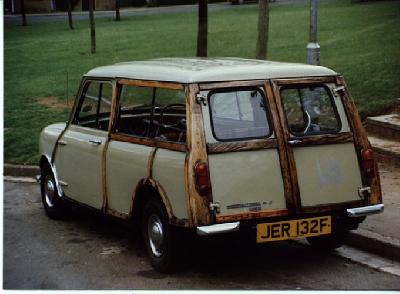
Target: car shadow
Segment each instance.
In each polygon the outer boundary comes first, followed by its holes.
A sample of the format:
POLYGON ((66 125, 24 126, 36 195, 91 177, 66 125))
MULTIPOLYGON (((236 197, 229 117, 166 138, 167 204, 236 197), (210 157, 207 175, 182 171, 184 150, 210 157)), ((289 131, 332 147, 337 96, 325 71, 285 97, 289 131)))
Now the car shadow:
MULTIPOLYGON (((180 257, 183 267, 173 275, 183 276, 193 274, 197 274, 201 276, 216 276, 220 278, 237 276, 239 280, 247 281, 256 275, 268 275, 270 280, 277 272, 296 273, 314 271, 329 265, 333 259, 338 258, 334 253, 326 253, 317 251, 310 246, 294 241, 285 241, 256 244, 254 234, 254 240, 249 240, 249 234, 244 235, 238 234, 229 234, 204 237, 199 237, 192 233, 183 234, 184 249, 180 257)), ((142 257, 146 256, 142 238, 138 228, 129 223, 106 217, 83 208, 74 208, 68 220, 75 224, 79 229, 99 236, 100 239, 119 243, 135 256, 142 257)), ((146 276, 156 276, 160 278, 163 274, 156 274, 151 271, 142 273, 146 276)))

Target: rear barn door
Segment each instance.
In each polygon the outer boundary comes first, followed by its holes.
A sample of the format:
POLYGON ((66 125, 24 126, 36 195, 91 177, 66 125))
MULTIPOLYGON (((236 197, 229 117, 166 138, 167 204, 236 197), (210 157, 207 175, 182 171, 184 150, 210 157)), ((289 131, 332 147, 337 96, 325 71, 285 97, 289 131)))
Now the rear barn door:
POLYGON ((252 218, 273 211, 279 211, 285 214, 286 210, 285 192, 282 175, 277 141, 273 127, 268 103, 262 87, 238 87, 200 92, 200 96, 207 97, 207 103, 203 105, 203 118, 208 151, 208 157, 213 198, 213 202, 219 204, 219 214, 217 214, 217 221, 227 221, 231 218, 238 219, 252 218))
POLYGON ((353 135, 350 129, 340 97, 334 94, 335 83, 296 83, 292 81, 286 83, 282 81, 275 85, 275 95, 282 105, 281 118, 287 143, 288 155, 293 167, 295 168, 292 179, 295 185, 294 196, 299 198, 297 202, 304 208, 327 204, 335 204, 360 200, 357 189, 362 186, 361 176, 357 156, 355 149, 353 135))

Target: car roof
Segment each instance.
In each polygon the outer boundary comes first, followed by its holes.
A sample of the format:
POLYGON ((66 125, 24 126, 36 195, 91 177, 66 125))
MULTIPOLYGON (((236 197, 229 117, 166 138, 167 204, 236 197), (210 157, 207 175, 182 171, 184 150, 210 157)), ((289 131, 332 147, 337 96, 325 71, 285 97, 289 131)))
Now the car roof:
POLYGON ((252 80, 278 78, 310 77, 315 76, 327 76, 338 75, 334 71, 325 67, 295 63, 290 63, 238 58, 162 58, 145 61, 135 61, 119 63, 95 68, 89 71, 85 76, 110 78, 121 78, 147 80, 186 83, 184 84, 192 83, 245 80, 252 80))

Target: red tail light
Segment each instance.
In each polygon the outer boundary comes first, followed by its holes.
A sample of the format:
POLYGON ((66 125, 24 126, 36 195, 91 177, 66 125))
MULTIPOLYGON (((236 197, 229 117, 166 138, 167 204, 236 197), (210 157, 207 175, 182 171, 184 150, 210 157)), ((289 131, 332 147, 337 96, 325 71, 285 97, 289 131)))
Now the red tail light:
POLYGON ((210 186, 208 168, 207 164, 203 162, 197 162, 194 168, 196 184, 196 188, 199 193, 199 194, 203 196, 208 194, 210 191, 210 186))
POLYGON ((370 178, 374 175, 375 171, 375 165, 374 161, 373 150, 371 149, 363 149, 361 152, 362 161, 363 169, 363 174, 370 178))

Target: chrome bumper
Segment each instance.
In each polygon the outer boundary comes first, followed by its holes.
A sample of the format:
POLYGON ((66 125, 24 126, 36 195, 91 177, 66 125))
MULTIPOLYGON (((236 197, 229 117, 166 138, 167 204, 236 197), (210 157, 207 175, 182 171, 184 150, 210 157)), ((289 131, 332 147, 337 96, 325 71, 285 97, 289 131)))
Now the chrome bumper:
POLYGON ((349 209, 347 209, 347 214, 349 217, 353 217, 368 216, 368 215, 380 213, 384 211, 384 204, 378 204, 376 205, 368 206, 355 208, 349 209))
POLYGON ((226 233, 236 231, 238 230, 240 226, 240 222, 234 222, 232 223, 228 223, 218 224, 207 226, 203 226, 197 227, 197 234, 201 236, 209 235, 214 234, 226 233))

